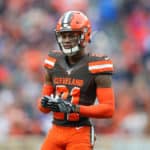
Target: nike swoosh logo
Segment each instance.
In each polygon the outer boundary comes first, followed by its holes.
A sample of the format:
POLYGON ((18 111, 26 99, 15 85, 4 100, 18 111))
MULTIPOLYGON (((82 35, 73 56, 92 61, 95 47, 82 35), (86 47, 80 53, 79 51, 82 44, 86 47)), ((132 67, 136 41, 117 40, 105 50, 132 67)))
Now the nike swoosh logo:
POLYGON ((76 127, 77 130, 81 129, 83 127, 76 127))

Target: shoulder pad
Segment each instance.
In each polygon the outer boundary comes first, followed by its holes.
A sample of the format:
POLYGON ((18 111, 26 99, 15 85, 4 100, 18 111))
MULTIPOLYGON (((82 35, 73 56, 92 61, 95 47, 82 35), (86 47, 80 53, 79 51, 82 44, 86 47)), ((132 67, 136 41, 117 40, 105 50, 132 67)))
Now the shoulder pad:
POLYGON ((44 67, 50 69, 52 69, 55 65, 56 61, 59 56, 60 54, 61 56, 61 52, 60 52, 56 50, 54 50, 50 51, 50 52, 46 58, 45 57, 44 63, 44 67))
POLYGON ((100 73, 112 73, 114 70, 112 61, 108 56, 104 56, 100 55, 102 56, 96 56, 98 55, 95 56, 91 55, 90 62, 89 60, 88 67, 89 71, 93 74, 100 73))

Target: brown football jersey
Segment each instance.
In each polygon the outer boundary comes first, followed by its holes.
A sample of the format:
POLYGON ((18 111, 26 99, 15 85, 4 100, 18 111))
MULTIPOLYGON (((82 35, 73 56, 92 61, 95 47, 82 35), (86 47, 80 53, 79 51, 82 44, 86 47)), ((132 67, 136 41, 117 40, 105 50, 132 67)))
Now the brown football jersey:
MULTIPOLYGON (((113 65, 111 60, 106 56, 98 56, 90 54, 87 54, 74 65, 70 65, 67 63, 66 56, 59 52, 55 52, 51 51, 47 57, 44 62, 44 66, 48 71, 52 79, 53 86, 55 90, 55 95, 59 95, 61 98, 74 104, 87 105, 93 105, 95 101, 96 97, 96 88, 95 78, 97 75, 104 74, 112 74, 113 70, 113 65)), ((54 121, 52 121, 56 124, 67 126, 67 125, 72 126, 90 125, 90 122, 88 118, 80 116, 80 114, 76 113, 65 114, 63 113, 58 112, 54 113, 54 121)))

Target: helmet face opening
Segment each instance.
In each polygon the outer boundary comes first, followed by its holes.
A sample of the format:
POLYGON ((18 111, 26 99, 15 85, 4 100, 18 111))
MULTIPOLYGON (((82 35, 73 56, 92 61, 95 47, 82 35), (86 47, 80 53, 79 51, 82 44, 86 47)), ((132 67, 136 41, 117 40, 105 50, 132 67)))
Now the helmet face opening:
POLYGON ((65 55, 73 55, 77 53, 80 49, 85 47, 87 43, 91 42, 90 41, 91 31, 91 27, 90 23, 88 19, 84 14, 79 11, 68 11, 60 18, 57 24, 55 32, 56 32, 56 37, 61 50, 62 50, 65 55), (69 36, 69 40, 72 42, 76 42, 76 45, 72 46, 69 47, 69 43, 68 46, 64 44, 64 38, 66 34, 66 32, 69 36))
POLYGON ((65 55, 72 56, 77 53, 80 49, 81 33, 77 31, 65 31, 56 33, 57 35, 57 40, 62 51, 65 55))

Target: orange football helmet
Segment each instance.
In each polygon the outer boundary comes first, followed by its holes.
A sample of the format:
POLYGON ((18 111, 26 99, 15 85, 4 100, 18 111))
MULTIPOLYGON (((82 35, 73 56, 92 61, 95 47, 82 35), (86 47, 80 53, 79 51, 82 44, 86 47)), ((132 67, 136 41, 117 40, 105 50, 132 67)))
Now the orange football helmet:
POLYGON ((82 13, 83 12, 77 11, 68 11, 61 17, 60 18, 56 26, 55 33, 56 31, 56 37, 59 45, 62 51, 67 55, 73 55, 77 52, 82 48, 86 46, 86 44, 90 42, 91 38, 91 24, 87 16, 82 13), (80 32, 80 38, 77 46, 70 49, 65 49, 63 46, 61 38, 61 34, 59 33, 66 32, 70 32, 68 31, 72 32, 70 31, 76 32, 74 31, 80 32))

